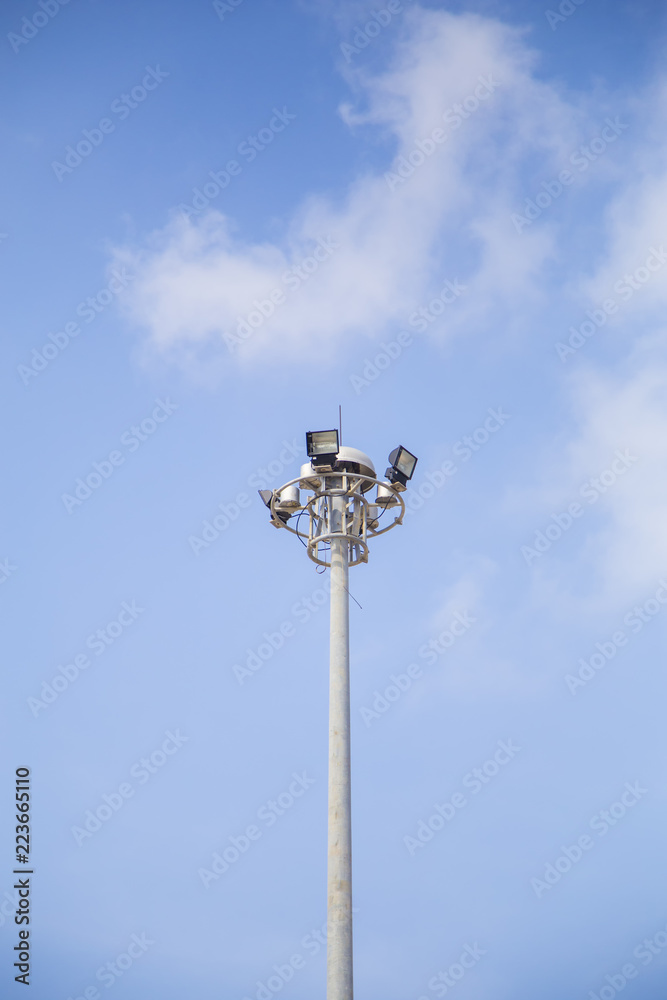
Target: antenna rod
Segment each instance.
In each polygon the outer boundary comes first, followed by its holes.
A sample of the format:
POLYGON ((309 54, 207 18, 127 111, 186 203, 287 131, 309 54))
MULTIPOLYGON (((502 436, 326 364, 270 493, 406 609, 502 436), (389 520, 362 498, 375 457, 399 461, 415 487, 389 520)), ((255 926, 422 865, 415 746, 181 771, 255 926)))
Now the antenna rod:
POLYGON ((342 444, 342 407, 339 403, 339 442, 341 446, 342 444))

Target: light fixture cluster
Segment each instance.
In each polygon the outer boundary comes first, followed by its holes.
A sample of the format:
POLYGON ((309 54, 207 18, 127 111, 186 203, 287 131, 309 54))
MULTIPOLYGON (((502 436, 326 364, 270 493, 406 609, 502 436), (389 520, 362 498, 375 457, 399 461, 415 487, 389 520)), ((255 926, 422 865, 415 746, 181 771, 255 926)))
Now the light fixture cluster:
MULTIPOLYGON (((363 468, 347 455, 339 458, 341 450, 338 429, 306 432, 306 449, 313 473, 329 474, 338 472, 363 473, 363 468)), ((403 446, 398 446, 388 456, 389 466, 385 473, 385 483, 378 483, 375 506, 385 508, 396 506, 399 502, 395 492, 403 492, 413 476, 418 459, 403 446)), ((273 507, 272 523, 277 527, 286 524, 294 512, 301 508, 299 487, 296 483, 281 490, 273 507)), ((271 510, 275 491, 259 489, 259 495, 266 506, 271 510)), ((310 480, 302 478, 301 485, 312 483, 312 488, 316 488, 317 478, 310 480)), ((367 485, 361 488, 364 492, 372 486, 372 482, 368 481, 367 485)), ((345 453, 353 449, 343 449, 345 453)))

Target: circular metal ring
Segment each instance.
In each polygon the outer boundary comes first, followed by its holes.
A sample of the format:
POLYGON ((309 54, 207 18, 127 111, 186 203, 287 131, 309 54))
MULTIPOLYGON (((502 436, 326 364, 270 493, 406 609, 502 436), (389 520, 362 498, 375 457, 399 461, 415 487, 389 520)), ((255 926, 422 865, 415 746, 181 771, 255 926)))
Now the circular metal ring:
POLYGON ((330 567, 332 561, 320 559, 317 554, 320 543, 325 542, 333 538, 339 538, 347 541, 350 548, 359 547, 362 551, 361 556, 349 558, 349 566, 355 566, 367 561, 369 550, 367 543, 360 537, 355 538, 352 536, 342 533, 331 533, 326 535, 314 536, 308 540, 307 546, 308 554, 312 561, 319 565, 330 567))
MULTIPOLYGON (((319 477, 326 488, 327 478, 334 478, 354 484, 352 489, 341 486, 336 486, 312 491, 312 496, 302 505, 294 510, 293 516, 298 517, 306 511, 311 519, 317 517, 311 506, 315 500, 335 496, 349 496, 361 501, 364 506, 367 520, 370 503, 364 495, 357 493, 356 488, 360 482, 370 483, 368 489, 374 486, 381 486, 391 491, 398 501, 399 509, 392 522, 381 528, 371 528, 366 524, 366 537, 374 537, 383 534, 402 523, 406 508, 401 493, 393 484, 381 481, 375 477, 352 473, 341 472, 337 473, 320 473, 319 477)), ((276 501, 280 494, 289 487, 301 482, 303 477, 300 475, 273 491, 270 508, 274 524, 289 531, 304 540, 302 533, 281 520, 276 510, 276 501)), ((360 536, 352 536, 344 533, 342 537, 347 537, 351 545, 363 545, 364 555, 349 564, 356 565, 363 561, 367 561, 368 545, 360 536)), ((320 565, 330 566, 330 562, 321 561, 312 551, 314 542, 320 540, 325 536, 309 538, 305 543, 309 557, 320 565)))

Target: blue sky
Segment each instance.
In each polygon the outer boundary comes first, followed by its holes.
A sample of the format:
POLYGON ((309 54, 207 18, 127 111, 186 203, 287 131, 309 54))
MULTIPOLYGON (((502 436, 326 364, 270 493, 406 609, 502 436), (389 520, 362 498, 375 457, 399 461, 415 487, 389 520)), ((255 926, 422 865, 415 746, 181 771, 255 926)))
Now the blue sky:
POLYGON ((334 426, 342 404, 344 440, 382 463, 399 442, 420 456, 404 526, 372 544, 369 564, 351 571, 352 670, 355 987, 368 1000, 455 996, 465 999, 664 997, 667 967, 664 855, 664 650, 667 589, 666 397, 667 201, 665 10, 660 2, 450 3, 243 0, 233 3, 13 0, 2 8, 0 67, 8 96, 2 113, 3 455, 0 603, 4 635, 3 808, 0 922, 4 993, 14 996, 13 795, 15 768, 33 772, 32 997, 36 1000, 105 996, 245 1000, 323 996, 325 987, 326 831, 328 616, 326 585, 294 537, 272 529, 255 491, 294 479, 305 452, 305 431, 334 426))

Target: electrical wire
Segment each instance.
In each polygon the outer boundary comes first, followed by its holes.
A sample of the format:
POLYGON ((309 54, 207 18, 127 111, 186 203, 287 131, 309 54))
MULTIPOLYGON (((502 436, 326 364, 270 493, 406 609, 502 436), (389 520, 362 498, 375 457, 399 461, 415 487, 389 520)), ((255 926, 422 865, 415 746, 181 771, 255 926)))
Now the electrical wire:
MULTIPOLYGON (((302 508, 297 516, 295 531, 299 539, 306 548, 308 547, 299 530, 300 518, 305 513, 307 508, 302 508)), ((362 606, 350 592, 346 586, 345 589, 351 599, 358 605, 361 610, 363 610, 362 606)), ((316 572, 320 574, 326 572, 327 567, 316 565, 316 572)), ((330 543, 324 543, 325 550, 330 550, 331 546, 330 543)))
POLYGON ((306 548, 308 547, 307 544, 302 537, 299 531, 299 525, 301 516, 306 512, 306 508, 302 508, 297 516, 296 526, 295 531, 299 539, 306 548))
POLYGON ((382 509, 381 513, 379 515, 376 520, 379 522, 381 518, 387 510, 387 506, 383 506, 382 509))

